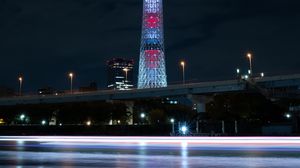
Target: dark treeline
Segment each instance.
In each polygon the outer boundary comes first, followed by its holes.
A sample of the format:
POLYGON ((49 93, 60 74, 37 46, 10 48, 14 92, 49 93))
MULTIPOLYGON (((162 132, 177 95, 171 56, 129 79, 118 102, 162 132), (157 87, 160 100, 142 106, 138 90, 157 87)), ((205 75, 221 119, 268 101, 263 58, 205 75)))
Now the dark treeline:
POLYGON ((52 118, 55 117, 57 126, 60 122, 64 125, 84 125, 88 120, 94 125, 109 125, 110 122, 114 121, 113 125, 128 125, 131 119, 131 124, 138 125, 170 125, 170 119, 173 118, 178 122, 184 122, 194 126, 196 122, 201 122, 198 127, 203 127, 202 130, 208 132, 214 128, 220 130, 219 123, 224 121, 233 128, 233 123, 238 122, 244 133, 251 132, 258 132, 262 126, 275 123, 289 123, 297 125, 299 121, 299 112, 292 112, 291 118, 287 118, 285 114, 289 113, 289 106, 298 106, 300 103, 300 99, 269 99, 257 93, 229 93, 211 96, 210 100, 206 105, 206 113, 197 113, 197 111, 192 109, 192 104, 171 104, 164 102, 162 98, 135 101, 131 110, 124 101, 106 101, 88 102, 74 103, 52 104, 26 105, 20 105, 12 107, 0 107, 0 118, 6 123, 3 125, 40 125, 42 120, 46 120, 48 124, 52 118), (141 113, 145 113, 145 118, 141 118, 141 113), (19 118, 24 113, 24 118, 19 118))

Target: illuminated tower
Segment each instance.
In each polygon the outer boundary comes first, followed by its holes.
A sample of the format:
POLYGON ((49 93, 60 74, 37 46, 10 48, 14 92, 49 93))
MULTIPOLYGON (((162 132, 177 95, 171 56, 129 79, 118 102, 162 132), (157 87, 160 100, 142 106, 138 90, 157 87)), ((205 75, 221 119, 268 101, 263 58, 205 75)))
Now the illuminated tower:
POLYGON ((167 81, 165 63, 164 45, 163 28, 163 7, 162 0, 144 0, 143 9, 143 16, 142 33, 140 53, 139 67, 138 84, 138 89, 149 88, 154 88, 167 87, 167 81))

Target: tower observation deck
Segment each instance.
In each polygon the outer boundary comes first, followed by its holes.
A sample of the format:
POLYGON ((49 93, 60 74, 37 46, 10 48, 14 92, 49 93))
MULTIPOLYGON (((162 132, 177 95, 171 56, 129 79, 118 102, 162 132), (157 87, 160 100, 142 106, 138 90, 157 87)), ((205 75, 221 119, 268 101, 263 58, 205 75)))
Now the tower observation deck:
POLYGON ((151 88, 156 88, 167 87, 167 81, 165 61, 164 41, 163 24, 163 5, 162 0, 143 0, 143 15, 142 32, 140 54, 139 66, 138 83, 138 89, 151 88))

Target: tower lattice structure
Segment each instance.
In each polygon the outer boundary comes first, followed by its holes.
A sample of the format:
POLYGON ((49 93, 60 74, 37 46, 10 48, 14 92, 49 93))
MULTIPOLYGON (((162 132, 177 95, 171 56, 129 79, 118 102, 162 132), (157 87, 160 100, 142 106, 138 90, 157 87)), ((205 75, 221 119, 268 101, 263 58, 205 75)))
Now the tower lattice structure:
POLYGON ((138 84, 138 89, 150 88, 154 88, 167 87, 167 81, 165 61, 164 43, 163 22, 163 5, 162 0, 143 0, 143 16, 142 33, 140 53, 139 67, 138 84))

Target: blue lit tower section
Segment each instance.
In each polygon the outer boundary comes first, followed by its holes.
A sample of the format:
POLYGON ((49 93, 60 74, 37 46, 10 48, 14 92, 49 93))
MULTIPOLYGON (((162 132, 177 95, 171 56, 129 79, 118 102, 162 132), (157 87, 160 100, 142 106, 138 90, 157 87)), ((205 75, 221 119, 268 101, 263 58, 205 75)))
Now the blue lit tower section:
POLYGON ((167 87, 167 81, 165 63, 164 45, 163 28, 163 7, 162 0, 144 0, 143 11, 143 16, 142 33, 141 44, 139 65, 138 86, 139 89, 150 88, 154 88, 167 87))

